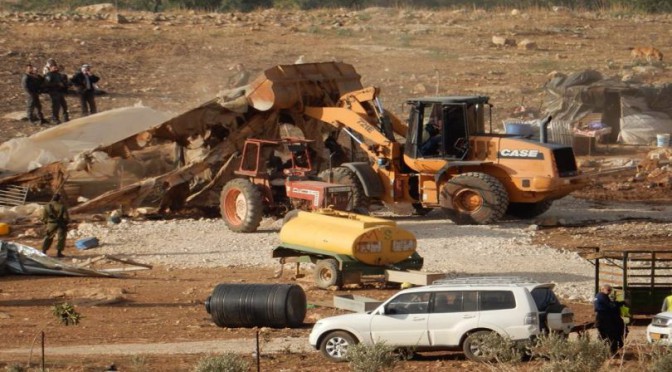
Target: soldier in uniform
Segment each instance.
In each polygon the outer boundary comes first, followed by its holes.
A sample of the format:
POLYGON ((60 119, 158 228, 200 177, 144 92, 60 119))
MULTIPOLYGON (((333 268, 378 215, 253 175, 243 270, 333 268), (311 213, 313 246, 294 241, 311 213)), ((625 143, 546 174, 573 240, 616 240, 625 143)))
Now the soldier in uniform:
POLYGON ((62 252, 64 250, 69 220, 69 214, 67 208, 61 201, 61 195, 57 192, 48 204, 44 207, 42 220, 46 225, 46 233, 42 247, 42 252, 46 254, 52 243, 54 237, 57 233, 57 258, 65 257, 62 252))
POLYGON ((45 124, 49 122, 45 119, 42 112, 42 107, 39 96, 42 89, 42 78, 38 75, 35 67, 28 63, 25 67, 25 72, 22 78, 22 86, 27 96, 26 106, 27 104, 27 117, 30 122, 34 124, 45 124), (37 116, 35 115, 35 111, 37 112, 37 116))
POLYGON ((60 124, 60 111, 63 110, 64 121, 69 121, 69 114, 67 110, 67 104, 64 95, 68 88, 67 76, 64 80, 64 75, 59 71, 59 67, 56 65, 52 65, 49 72, 45 76, 45 89, 51 98, 52 116, 52 121, 56 124, 60 124))

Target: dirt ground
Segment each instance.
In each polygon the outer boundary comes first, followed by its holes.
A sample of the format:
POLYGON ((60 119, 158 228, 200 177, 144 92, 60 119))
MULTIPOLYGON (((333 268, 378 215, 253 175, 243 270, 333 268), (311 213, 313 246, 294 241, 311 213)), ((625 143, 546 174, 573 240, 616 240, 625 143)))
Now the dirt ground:
MULTIPOLYGON (((510 115, 517 106, 540 107, 544 95, 540 92, 550 71, 573 72, 592 67, 610 76, 633 72, 628 47, 653 44, 669 55, 670 44, 657 37, 672 21, 669 16, 653 16, 537 11, 514 16, 509 11, 485 12, 477 10, 433 12, 402 9, 376 9, 359 11, 270 12, 230 15, 178 14, 162 18, 147 14, 129 14, 129 24, 118 24, 103 20, 57 19, 51 16, 0 14, 0 98, 0 114, 24 110, 24 97, 19 84, 24 63, 32 62, 40 66, 53 56, 72 74, 81 63, 91 63, 108 95, 97 97, 100 111, 141 103, 156 109, 178 113, 208 100, 226 85, 235 63, 243 63, 253 74, 273 65, 292 63, 301 56, 307 63, 335 59, 354 64, 366 84, 381 86, 384 105, 401 115, 404 98, 436 93, 438 79, 438 94, 486 94, 495 105, 495 124, 510 115), (534 40, 539 48, 526 50, 491 45, 492 35, 534 40)), ((45 330, 47 347, 81 346, 82 353, 47 355, 47 367, 53 371, 97 371, 114 362, 120 370, 189 370, 202 355, 191 349, 193 341, 254 339, 256 329, 223 329, 215 326, 204 308, 204 301, 218 282, 277 283, 269 269, 234 267, 188 270, 157 267, 119 279, 4 276, 0 280, 0 349, 22 349, 14 354, 0 354, 0 367, 28 362, 28 350, 34 344, 32 363, 38 362, 39 349, 36 335, 45 330), (67 327, 54 323, 50 306, 69 298, 65 291, 79 288, 89 290, 115 303, 95 306, 85 302, 76 305, 83 318, 80 325, 67 327), (92 345, 137 344, 150 345, 176 343, 173 353, 126 355, 81 354, 92 345)), ((293 347, 306 342, 310 328, 317 318, 338 314, 337 310, 320 306, 335 294, 306 286, 310 306, 304 329, 262 330, 262 370, 344 370, 345 366, 328 362, 317 353, 303 353, 293 347), (264 353, 265 339, 294 339, 281 352, 264 353)), ((549 227, 540 230, 536 241, 565 250, 583 246, 605 246, 625 248, 635 246, 669 248, 669 234, 652 236, 637 226, 657 221, 618 221, 613 224, 635 224, 618 236, 595 227, 605 223, 596 221, 594 225, 549 227)), ((672 203, 670 188, 651 188, 642 182, 627 189, 616 187, 633 176, 632 172, 605 177, 573 195, 591 200, 597 205, 614 201, 650 201, 652 206, 672 203)), ((395 370, 483 370, 459 353, 443 353, 401 363, 395 370)), ((592 159, 615 157, 642 158, 649 148, 599 146, 592 159)), ((43 129, 0 117, 0 140, 4 141, 43 129)), ((381 300, 395 292, 375 283, 348 292, 381 300)), ((593 314, 588 304, 570 304, 579 323, 589 321, 593 314)), ((671 72, 664 66, 654 74, 640 77, 648 83, 670 82, 671 72)), ((9 239, 34 246, 40 243, 34 239, 17 237, 26 227, 17 227, 9 239)), ((307 283, 311 277, 297 279, 286 272, 281 281, 307 283)), ((78 101, 69 97, 70 111, 78 118, 78 101)), ((79 255, 70 242, 66 254, 79 255)), ((47 117, 50 111, 46 96, 42 101, 47 117)))

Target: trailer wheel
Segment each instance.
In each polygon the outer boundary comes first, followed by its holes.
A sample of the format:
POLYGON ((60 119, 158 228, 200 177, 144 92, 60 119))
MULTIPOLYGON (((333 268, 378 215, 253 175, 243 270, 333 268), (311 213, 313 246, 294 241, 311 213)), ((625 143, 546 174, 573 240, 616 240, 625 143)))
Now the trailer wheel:
POLYGON ((508 206, 508 194, 502 183, 494 177, 484 173, 474 172, 469 172, 454 177, 444 184, 441 190, 441 204, 444 210, 456 224, 479 224, 483 225, 493 223, 501 219, 504 215, 508 206))
POLYGON ((232 180, 226 184, 220 196, 220 212, 227 226, 231 231, 238 232, 253 232, 257 230, 263 216, 263 212, 262 195, 258 188, 248 180, 239 178, 232 180))
POLYGON ((327 289, 332 286, 337 286, 339 289, 342 285, 342 274, 339 268, 338 263, 336 259, 324 259, 317 262, 314 270, 315 284, 320 288, 327 289))
MULTIPOLYGON (((331 182, 338 184, 346 185, 352 187, 352 197, 347 209, 348 211, 363 210, 368 210, 369 205, 369 201, 365 194, 364 189, 358 177, 351 169, 344 167, 336 167, 331 169, 331 182)), ((326 169, 319 173, 318 177, 324 181, 329 183, 329 174, 330 170, 326 169)))
POLYGON ((552 205, 553 201, 551 200, 545 200, 535 203, 510 203, 507 210, 507 214, 517 218, 528 219, 536 217, 544 213, 550 209, 552 205))

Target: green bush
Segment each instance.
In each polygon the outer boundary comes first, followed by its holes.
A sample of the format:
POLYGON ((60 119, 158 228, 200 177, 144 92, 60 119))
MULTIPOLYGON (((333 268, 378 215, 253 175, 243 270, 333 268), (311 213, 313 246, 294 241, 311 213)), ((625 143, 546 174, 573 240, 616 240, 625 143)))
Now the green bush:
POLYGON ((393 347, 385 344, 384 342, 379 342, 372 345, 362 344, 356 344, 348 347, 347 355, 351 369, 356 372, 377 372, 392 368, 398 360, 393 347))
POLYGON ((547 335, 542 335, 531 349, 533 358, 536 358, 548 361, 541 366, 541 371, 550 372, 589 372, 598 371, 610 357, 610 352, 608 344, 600 340, 592 340, 588 334, 582 334, 575 340, 571 340, 561 335, 554 333, 547 335))
POLYGON ((213 355, 202 358, 194 368, 194 372, 246 372, 248 369, 248 362, 246 361, 240 356, 234 353, 226 353, 222 355, 213 355))

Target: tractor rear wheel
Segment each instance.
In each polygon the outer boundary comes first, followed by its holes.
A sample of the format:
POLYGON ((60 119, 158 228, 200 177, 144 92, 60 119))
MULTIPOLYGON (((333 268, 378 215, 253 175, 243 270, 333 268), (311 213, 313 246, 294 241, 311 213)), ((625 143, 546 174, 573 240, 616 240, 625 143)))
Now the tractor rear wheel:
MULTIPOLYGON (((368 211, 369 201, 365 194, 364 189, 358 177, 351 169, 344 167, 336 167, 331 169, 331 183, 346 185, 352 187, 352 197, 347 209, 349 211, 354 211, 358 210, 361 215, 364 210, 368 211)), ((324 181, 329 183, 329 174, 330 170, 326 169, 319 173, 318 177, 324 181)))
POLYGON ((260 191, 251 181, 241 178, 230 180, 224 187, 220 196, 220 212, 227 226, 231 231, 238 232, 253 232, 257 230, 263 216, 263 211, 262 196, 260 191))
POLYGON ((523 219, 528 219, 536 217, 544 213, 550 209, 552 205, 553 201, 551 200, 545 200, 535 203, 510 203, 506 213, 511 216, 523 219))
POLYGON ((502 183, 494 177, 484 173, 476 172, 468 172, 454 177, 444 184, 441 190, 441 203, 444 210, 456 224, 479 224, 483 225, 493 223, 501 219, 504 215, 508 206, 508 194, 502 183))

